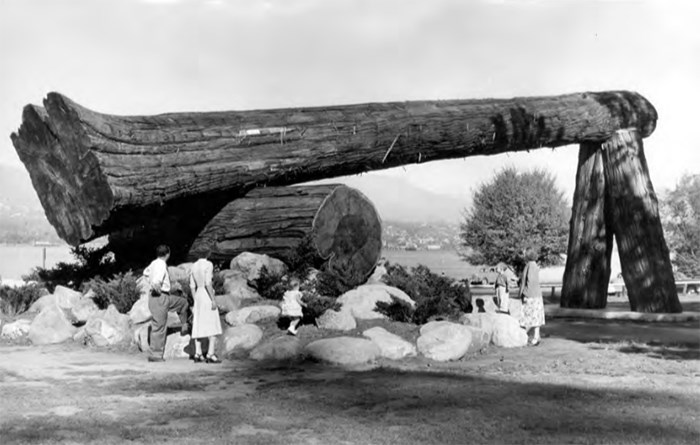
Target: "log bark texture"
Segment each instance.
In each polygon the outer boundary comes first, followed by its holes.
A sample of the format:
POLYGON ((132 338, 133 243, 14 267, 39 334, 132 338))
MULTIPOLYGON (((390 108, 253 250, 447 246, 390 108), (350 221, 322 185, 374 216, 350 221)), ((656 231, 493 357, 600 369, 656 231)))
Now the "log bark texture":
POLYGON ((602 144, 607 199, 609 211, 608 225, 613 229, 619 250, 622 273, 632 310, 640 312, 683 312, 678 298, 668 249, 664 236, 659 215, 657 198, 651 183, 648 168, 643 149, 642 136, 638 131, 631 129, 617 131, 610 140, 602 144))
POLYGON ((200 113, 181 113, 150 116, 116 116, 94 112, 57 93, 50 93, 44 101, 45 110, 31 105, 24 108, 22 126, 12 137, 15 148, 27 168, 50 222, 65 241, 74 245, 124 228, 148 226, 156 219, 183 220, 186 211, 193 233, 230 201, 261 185, 279 186, 427 161, 607 140, 617 129, 635 127, 644 138, 653 132, 658 114, 648 100, 633 92, 619 91, 530 98, 380 103, 310 108, 200 113))
POLYGON ((563 281, 561 300, 561 307, 596 309, 605 308, 607 301, 607 290, 611 272, 610 265, 612 250, 613 233, 606 223, 605 182, 601 144, 593 142, 581 144, 580 148, 571 220, 566 263, 563 281))
POLYGON ((329 184, 325 185, 262 188, 253 190, 245 196, 226 205, 209 223, 194 242, 189 253, 189 259, 194 260, 204 255, 215 261, 229 260, 245 251, 267 254, 284 260, 302 243, 309 240, 319 259, 330 261, 329 267, 336 269, 341 265, 348 284, 354 286, 364 283, 376 265, 381 253, 381 220, 372 203, 360 192, 344 185, 329 184))

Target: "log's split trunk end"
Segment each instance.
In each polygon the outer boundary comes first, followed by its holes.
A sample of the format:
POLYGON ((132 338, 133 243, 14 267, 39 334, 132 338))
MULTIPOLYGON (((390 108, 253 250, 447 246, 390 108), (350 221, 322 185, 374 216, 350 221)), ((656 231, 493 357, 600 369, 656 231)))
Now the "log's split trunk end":
POLYGON ((56 125, 63 125, 60 121, 50 120, 44 108, 28 104, 23 111, 23 122, 18 131, 10 136, 20 158, 29 172, 32 182, 49 221, 62 239, 72 245, 94 238, 95 233, 94 228, 109 218, 114 202, 112 190, 102 173, 99 161, 94 153, 84 146, 84 142, 74 143, 79 136, 74 134, 73 139, 58 138, 56 125))

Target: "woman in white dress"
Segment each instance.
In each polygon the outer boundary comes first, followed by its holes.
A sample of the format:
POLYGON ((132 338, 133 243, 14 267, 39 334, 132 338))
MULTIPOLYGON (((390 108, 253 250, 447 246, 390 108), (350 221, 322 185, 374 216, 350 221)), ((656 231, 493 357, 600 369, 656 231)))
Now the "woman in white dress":
POLYGON ((206 259, 200 258, 192 265, 189 282, 194 302, 193 310, 192 337, 195 341, 195 362, 222 363, 215 353, 216 337, 222 333, 221 323, 218 308, 214 298, 213 279, 213 264, 206 259), (209 338, 207 356, 202 356, 202 346, 200 341, 204 338, 209 338))

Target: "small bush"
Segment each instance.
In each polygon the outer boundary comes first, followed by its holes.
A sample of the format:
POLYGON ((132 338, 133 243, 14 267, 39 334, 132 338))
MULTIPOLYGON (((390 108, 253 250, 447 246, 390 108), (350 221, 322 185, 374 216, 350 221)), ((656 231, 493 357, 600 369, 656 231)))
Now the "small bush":
POLYGON ((35 281, 40 283, 47 288, 49 292, 53 292, 56 286, 60 285, 76 289, 82 287, 84 283, 94 278, 99 277, 106 279, 113 277, 118 271, 117 266, 111 253, 108 246, 96 248, 81 246, 76 246, 71 249, 71 253, 78 262, 72 263, 61 262, 52 268, 48 269, 37 267, 28 275, 23 278, 27 281, 35 281))
POLYGON ((310 269, 320 269, 323 265, 325 261, 319 257, 316 249, 310 236, 306 236, 301 241, 289 254, 280 256, 280 258, 287 266, 289 271, 287 275, 303 280, 308 274, 310 269))
POLYGON ((408 305, 402 306, 396 300, 391 303, 377 303, 377 310, 396 321, 406 321, 410 313, 410 321, 419 325, 438 318, 449 319, 458 317, 462 312, 471 312, 470 291, 467 281, 456 282, 454 279, 433 273, 430 269, 422 265, 412 268, 410 272, 400 265, 386 264, 387 274, 381 279, 388 285, 399 288, 408 294, 417 303, 414 310, 408 305))
POLYGON ((351 268, 344 267, 340 264, 327 263, 319 272, 316 277, 316 290, 320 295, 337 298, 346 292, 354 288, 354 286, 348 283, 352 282, 350 277, 346 271, 350 271, 351 268))
POLYGON ((95 294, 93 300, 100 309, 106 309, 110 304, 114 304, 117 310, 122 313, 127 313, 132 307, 135 302, 141 297, 137 283, 137 278, 130 270, 129 272, 115 275, 113 278, 107 281, 99 277, 94 278, 84 283, 82 287, 83 292, 92 289, 95 294))
POLYGON ((41 285, 32 283, 17 287, 0 286, 0 313, 13 318, 17 315, 27 311, 32 304, 42 296, 46 294, 45 288, 41 285))
POLYGON ((281 300, 284 294, 288 289, 288 281, 286 278, 273 273, 269 272, 266 266, 262 266, 257 280, 253 284, 260 296, 267 299, 274 300, 281 300))
POLYGON ((385 315, 392 320, 402 322, 412 322, 413 319, 414 309, 410 304, 402 300, 392 296, 392 302, 382 302, 380 301, 376 303, 376 307, 377 311, 385 315))
POLYGON ((303 300, 307 305, 303 310, 304 317, 302 323, 305 324, 313 324, 317 318, 318 318, 325 312, 330 309, 333 310, 339 310, 341 306, 337 301, 336 298, 323 296, 313 293, 304 294, 303 300))

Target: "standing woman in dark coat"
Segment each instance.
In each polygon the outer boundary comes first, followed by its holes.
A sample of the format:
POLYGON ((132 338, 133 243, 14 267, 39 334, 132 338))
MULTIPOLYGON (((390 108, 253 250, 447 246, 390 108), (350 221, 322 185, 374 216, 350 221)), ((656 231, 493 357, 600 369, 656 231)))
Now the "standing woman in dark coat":
POLYGON ((519 293, 522 300, 522 312, 519 320, 521 326, 525 328, 529 336, 528 344, 532 346, 538 345, 541 339, 540 334, 540 327, 544 325, 545 321, 543 299, 539 282, 539 269, 535 261, 529 261, 526 265, 522 276, 519 293), (532 330, 532 335, 529 334, 532 330))

